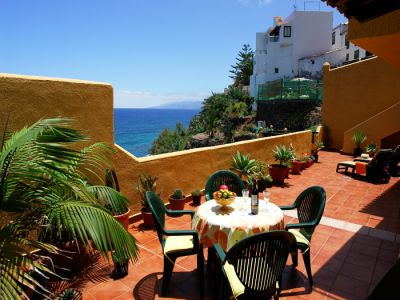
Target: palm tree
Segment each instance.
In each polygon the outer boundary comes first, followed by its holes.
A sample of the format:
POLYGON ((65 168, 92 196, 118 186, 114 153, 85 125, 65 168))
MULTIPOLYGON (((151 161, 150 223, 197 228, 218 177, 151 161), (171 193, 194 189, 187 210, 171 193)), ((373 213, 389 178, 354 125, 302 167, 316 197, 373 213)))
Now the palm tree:
POLYGON ((75 130, 70 128, 70 119, 55 118, 41 120, 29 127, 24 128, 14 133, 0 145, 0 289, 1 299, 16 299, 27 298, 26 289, 34 289, 45 297, 51 294, 36 278, 45 277, 51 274, 57 275, 57 270, 46 263, 44 255, 39 250, 52 253, 61 253, 55 244, 57 240, 68 239, 86 247, 92 246, 108 259, 111 250, 118 259, 136 261, 138 254, 135 239, 112 216, 107 207, 117 209, 126 205, 127 201, 123 195, 111 188, 103 186, 104 170, 110 167, 109 159, 112 149, 100 143, 91 145, 79 150, 79 143, 88 143, 88 139, 75 130))

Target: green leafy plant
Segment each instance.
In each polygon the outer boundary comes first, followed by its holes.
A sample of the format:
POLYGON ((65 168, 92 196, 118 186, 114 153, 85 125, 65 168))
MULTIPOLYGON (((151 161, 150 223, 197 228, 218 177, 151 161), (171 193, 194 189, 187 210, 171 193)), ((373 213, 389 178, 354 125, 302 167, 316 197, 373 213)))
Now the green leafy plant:
POLYGON ((100 203, 103 203, 105 206, 114 216, 123 214, 129 211, 128 206, 129 202, 127 198, 123 197, 120 193, 120 189, 118 179, 116 173, 114 169, 106 169, 105 182, 106 187, 110 188, 110 190, 103 188, 99 191, 97 191, 97 195, 100 199, 100 203), (109 201, 109 194, 104 192, 110 192, 116 195, 114 196, 122 197, 119 201, 109 201), (117 194, 113 193, 116 191, 119 193, 117 194))
POLYGON ((256 163, 255 159, 251 159, 250 154, 245 155, 238 151, 231 161, 231 167, 230 169, 237 173, 241 178, 243 180, 250 177, 251 176, 256 163))
POLYGON ((292 160, 294 156, 293 151, 292 152, 289 148, 288 150, 284 145, 278 145, 280 146, 276 146, 275 150, 273 150, 274 155, 274 159, 277 161, 279 161, 279 164, 284 166, 288 166, 290 165, 290 161, 292 160))
POLYGON ((171 196, 172 199, 184 199, 184 197, 183 193, 181 189, 175 189, 175 190, 171 196))
POLYGON ((377 145, 375 143, 371 143, 367 145, 366 148, 366 152, 368 153, 372 153, 377 151, 377 145))
POLYGON ((318 151, 324 148, 325 147, 323 142, 319 140, 315 141, 315 150, 318 151))
POLYGON ((150 210, 145 199, 145 195, 147 191, 156 192, 157 184, 159 177, 150 175, 148 174, 140 174, 137 181, 136 186, 136 190, 140 197, 142 207, 142 211, 147 212, 151 211, 150 210))
POLYGON ((50 275, 57 276, 57 268, 49 267, 48 260, 48 253, 61 253, 55 245, 66 238, 80 247, 90 247, 97 250, 107 260, 109 251, 114 251, 118 257, 123 257, 132 261, 136 261, 138 251, 134 237, 116 220, 105 207, 106 203, 116 207, 127 201, 121 194, 109 187, 104 187, 104 170, 111 167, 110 159, 111 149, 103 144, 94 144, 78 150, 79 142, 88 143, 88 139, 75 130, 70 128, 71 122, 67 119, 56 118, 41 120, 10 135, 8 139, 3 138, 3 143, 0 152, 0 212, 5 212, 13 215, 13 220, 1 218, 0 225, 0 283, 2 294, 6 299, 28 299, 25 289, 33 289, 44 297, 53 296, 49 290, 39 282, 50 275), (106 195, 108 202, 103 202, 106 195), (67 147, 73 143, 74 147, 67 147))
POLYGON ((367 137, 365 133, 361 131, 355 131, 352 138, 355 143, 357 147, 357 148, 361 148, 361 145, 366 141, 367 137))

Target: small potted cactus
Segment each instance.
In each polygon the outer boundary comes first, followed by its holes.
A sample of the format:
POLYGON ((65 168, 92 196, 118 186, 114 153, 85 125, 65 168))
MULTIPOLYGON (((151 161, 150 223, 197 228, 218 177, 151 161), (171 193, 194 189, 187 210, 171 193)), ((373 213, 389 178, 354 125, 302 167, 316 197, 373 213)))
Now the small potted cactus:
POLYGON ((170 202, 169 208, 172 210, 182 210, 184 209, 185 201, 185 197, 181 189, 176 189, 173 193, 169 198, 169 204, 170 202))
POLYGON ((200 189, 196 189, 191 193, 193 204, 195 205, 199 205, 201 200, 202 193, 200 189))

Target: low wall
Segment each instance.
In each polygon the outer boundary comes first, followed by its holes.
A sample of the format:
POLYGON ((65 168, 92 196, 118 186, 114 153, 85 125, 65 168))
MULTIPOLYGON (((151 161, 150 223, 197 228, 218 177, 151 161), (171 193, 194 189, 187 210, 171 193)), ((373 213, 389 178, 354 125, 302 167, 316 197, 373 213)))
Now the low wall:
POLYGON ((159 177, 157 188, 164 202, 168 202, 168 196, 177 188, 182 189, 185 194, 189 194, 193 189, 197 188, 204 189, 207 178, 213 173, 222 169, 229 169, 232 157, 238 150, 245 154, 250 153, 252 157, 270 163, 274 162, 272 149, 275 149, 275 145, 283 144, 287 146, 291 144, 295 147, 297 153, 310 153, 312 135, 310 130, 283 135, 239 142, 225 145, 188 150, 142 158, 137 158, 122 148, 116 145, 118 151, 116 155, 115 164, 122 191, 126 196, 132 200, 131 207, 132 213, 139 212, 141 207, 139 197, 136 193, 135 188, 137 179, 140 173, 145 173, 159 177))
POLYGON ((116 153, 114 157, 116 169, 122 192, 132 201, 131 207, 132 213, 139 212, 141 206, 135 187, 139 174, 146 173, 159 176, 158 189, 166 202, 167 196, 176 188, 181 188, 187 195, 195 188, 204 188, 208 176, 217 170, 229 168, 232 156, 238 151, 245 153, 251 153, 252 157, 271 163, 273 162, 273 150, 275 145, 284 144, 288 147, 291 142, 298 152, 310 152, 311 144, 311 131, 305 131, 285 135, 240 142, 219 146, 189 150, 140 158, 134 156, 114 143, 113 110, 113 90, 111 85, 107 84, 76 80, 50 78, 4 74, 0 74, 0 126, 4 126, 9 115, 8 131, 15 131, 42 118, 59 116, 75 118, 74 128, 81 130, 91 136, 93 141, 102 141, 114 146, 116 153))

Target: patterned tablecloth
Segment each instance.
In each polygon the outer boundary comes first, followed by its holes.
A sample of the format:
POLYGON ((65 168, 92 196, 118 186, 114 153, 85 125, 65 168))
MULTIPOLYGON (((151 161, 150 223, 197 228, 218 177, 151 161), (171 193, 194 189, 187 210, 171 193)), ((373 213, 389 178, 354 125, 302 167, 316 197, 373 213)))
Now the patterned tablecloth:
POLYGON ((256 215, 251 215, 250 198, 237 197, 233 203, 227 207, 227 210, 221 210, 221 206, 213 200, 208 201, 199 206, 192 222, 192 228, 199 233, 200 242, 210 248, 214 243, 218 242, 225 251, 229 250, 234 244, 246 237, 258 233, 273 230, 283 230, 285 226, 283 212, 279 207, 272 203, 259 200, 259 213, 256 215))

